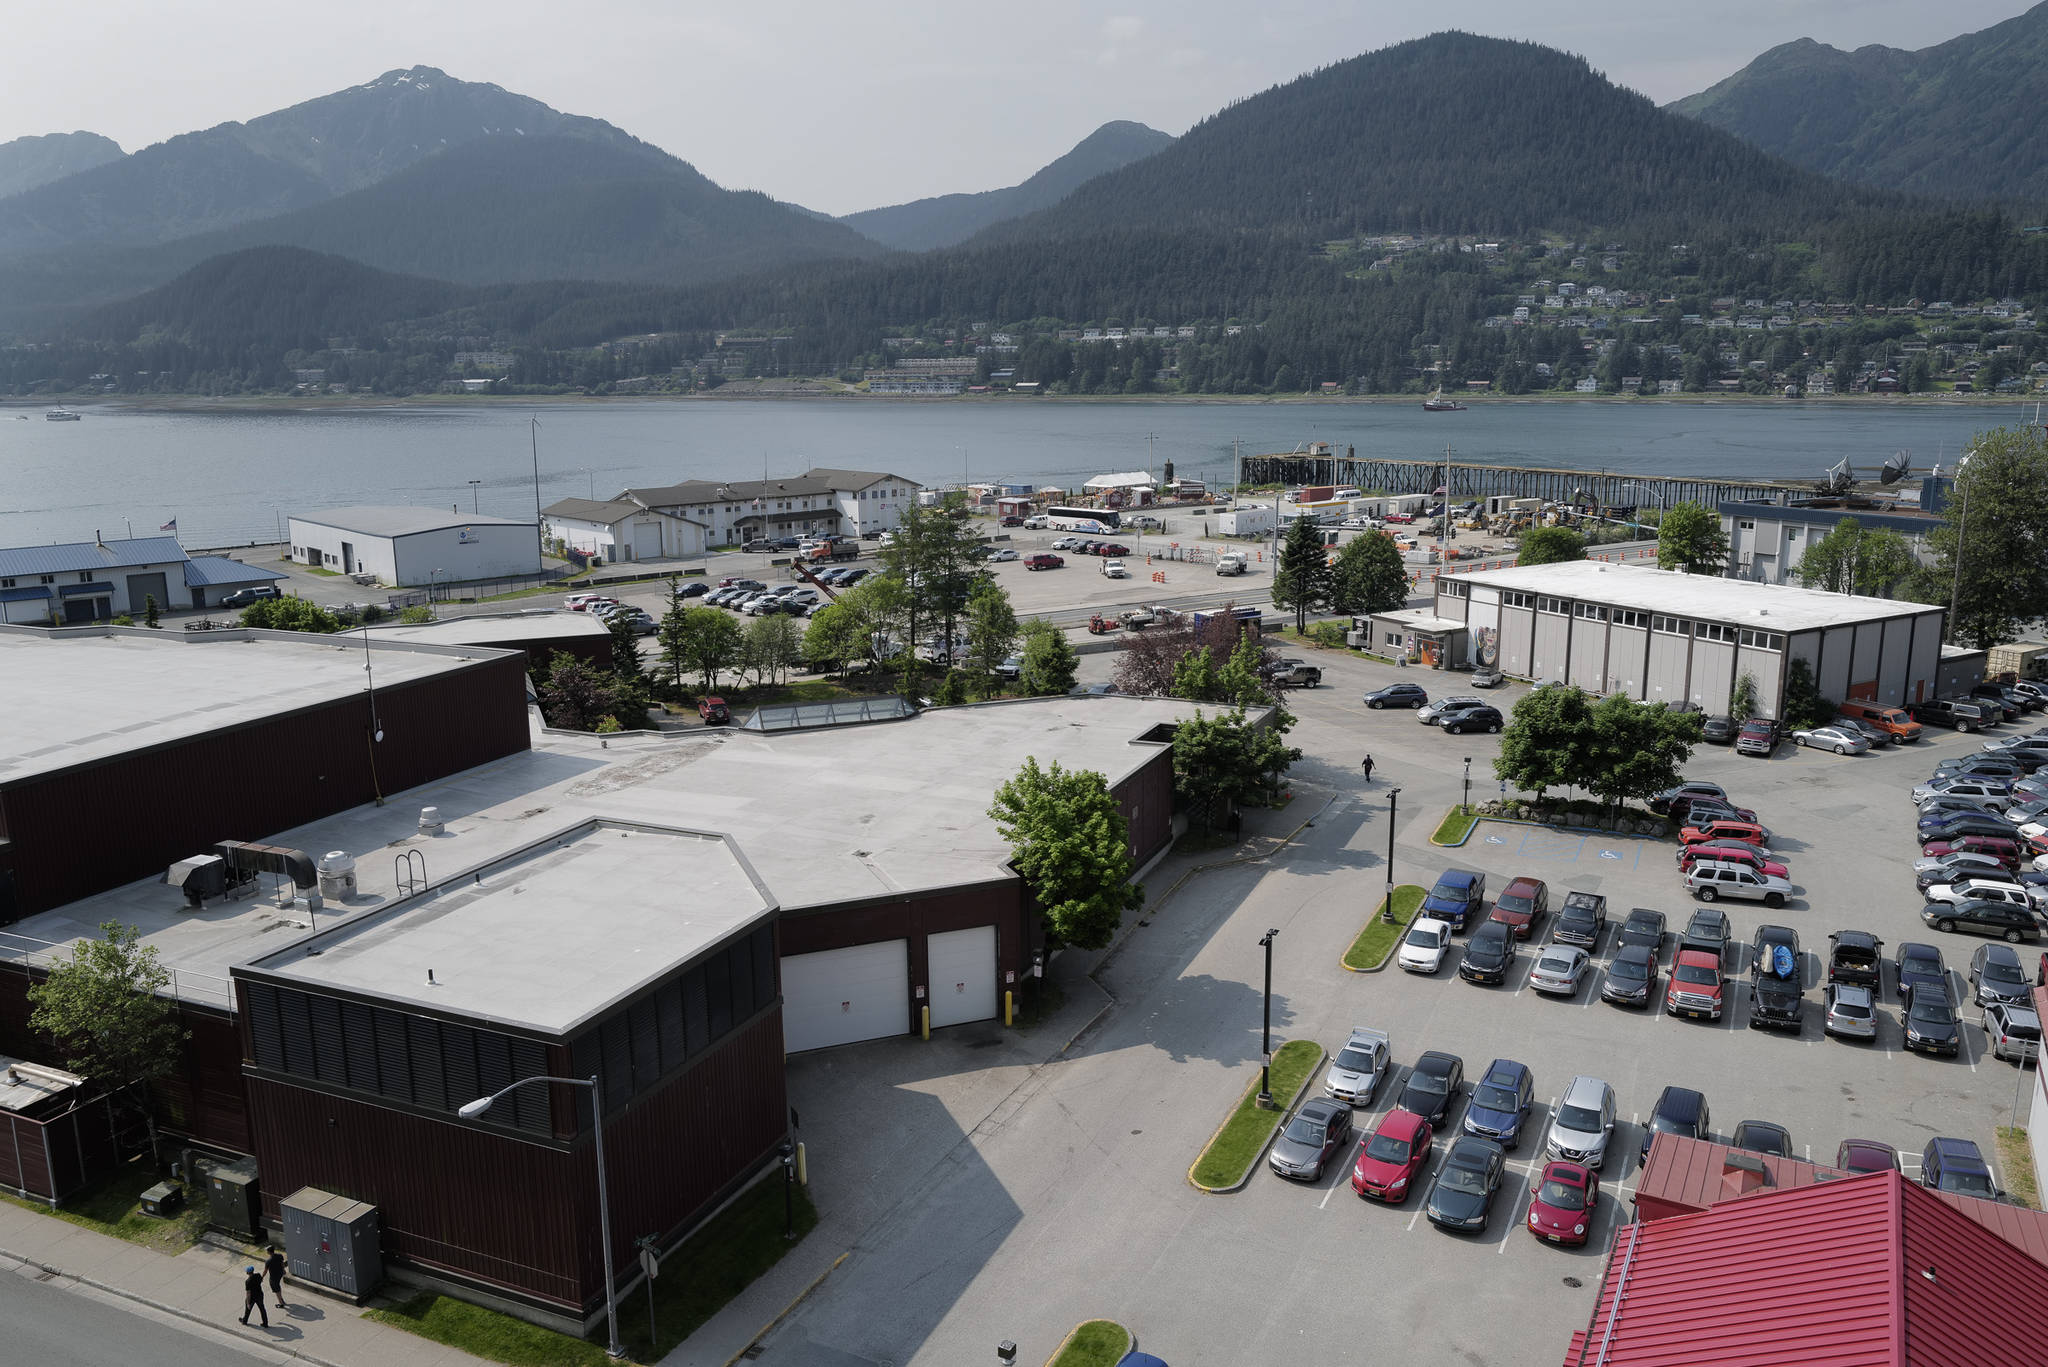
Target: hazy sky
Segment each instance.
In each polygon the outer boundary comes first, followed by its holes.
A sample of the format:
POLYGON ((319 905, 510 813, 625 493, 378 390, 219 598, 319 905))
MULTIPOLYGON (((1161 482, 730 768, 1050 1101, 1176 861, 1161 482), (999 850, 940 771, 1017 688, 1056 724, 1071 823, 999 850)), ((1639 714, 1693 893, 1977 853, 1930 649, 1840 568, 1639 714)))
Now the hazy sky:
POLYGON ((692 163, 717 181, 840 213, 946 192, 992 188, 1017 182, 1109 119, 1133 119, 1177 134, 1224 105, 1313 68, 1446 27, 1537 41, 1582 54, 1613 79, 1662 103, 1709 86, 1773 45, 1803 36, 1840 46, 1924 47, 2023 13, 2022 0, 1665 0, 1610 6, 1471 0, 1447 8, 1386 0, 1183 0, 980 4, 915 0, 706 4, 701 0, 351 0, 333 8, 231 0, 98 0, 86 7, 11 4, 0 63, 0 137, 89 128, 133 150, 184 131, 245 119, 418 63, 534 97, 565 111, 604 118, 692 163))

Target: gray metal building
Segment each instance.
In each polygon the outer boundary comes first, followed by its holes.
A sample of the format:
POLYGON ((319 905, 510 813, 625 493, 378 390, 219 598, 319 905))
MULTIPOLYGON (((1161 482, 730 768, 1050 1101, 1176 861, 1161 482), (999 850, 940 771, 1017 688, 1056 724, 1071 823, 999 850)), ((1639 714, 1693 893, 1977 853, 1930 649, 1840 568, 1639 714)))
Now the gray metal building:
POLYGON ((1598 694, 1619 693, 1641 700, 1695 704, 1712 714, 1725 711, 1742 675, 1753 678, 1758 715, 1781 716, 1786 672, 1791 660, 1806 660, 1824 698, 1903 705, 1937 695, 1944 612, 1939 607, 1593 561, 1581 561, 1438 577, 1435 616, 1465 624, 1473 663, 1493 665, 1512 676, 1569 682, 1598 694))

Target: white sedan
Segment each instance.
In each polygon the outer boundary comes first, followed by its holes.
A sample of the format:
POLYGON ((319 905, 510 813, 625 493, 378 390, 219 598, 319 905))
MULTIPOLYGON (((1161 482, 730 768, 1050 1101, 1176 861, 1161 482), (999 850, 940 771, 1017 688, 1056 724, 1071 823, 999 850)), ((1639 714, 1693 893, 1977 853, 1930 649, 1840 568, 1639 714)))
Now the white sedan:
POLYGON ((1554 944, 1542 948, 1528 979, 1528 986, 1536 991, 1567 996, 1575 993, 1588 968, 1590 960, 1586 951, 1578 946, 1554 944))
POLYGON ((1404 971, 1435 975, 1446 958, 1451 941, 1451 928, 1447 922, 1437 918, 1423 917, 1413 921, 1399 948, 1397 963, 1404 971))
POLYGON ((1838 755, 1861 754, 1870 750, 1870 741, 1862 735, 1834 725, 1827 725, 1805 730, 1793 731, 1792 738, 1796 745, 1817 747, 1831 750, 1838 755))
POLYGON ((1110 559, 1104 561, 1101 567, 1102 576, 1113 578, 1129 578, 1129 572, 1124 562, 1120 559, 1110 559))
POLYGON ((1444 713, 1485 705, 1485 699, 1470 695, 1453 695, 1438 699, 1419 709, 1416 715, 1417 721, 1425 725, 1438 725, 1444 713))
POLYGON ((985 559, 991 562, 1002 562, 1015 561, 1019 559, 1019 554, 1015 549, 1005 547, 992 550, 985 559))
POLYGON ((1055 551, 1068 551, 1073 550, 1085 543, 1082 538, 1071 536, 1064 536, 1053 540, 1050 544, 1051 549, 1055 551))

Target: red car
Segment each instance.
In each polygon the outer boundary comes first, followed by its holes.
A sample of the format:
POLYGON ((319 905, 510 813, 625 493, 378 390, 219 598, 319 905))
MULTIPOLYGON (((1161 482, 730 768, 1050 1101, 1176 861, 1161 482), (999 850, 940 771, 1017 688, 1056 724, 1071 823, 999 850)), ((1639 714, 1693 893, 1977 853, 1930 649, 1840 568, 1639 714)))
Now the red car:
POLYGON ((1762 850, 1767 848, 1768 834, 1758 823, 1745 821, 1717 820, 1698 826, 1688 825, 1681 830, 1679 838, 1683 844, 1690 845, 1703 843, 1732 841, 1754 846, 1762 850))
POLYGON ((1719 1022, 1724 1012, 1724 979, 1721 973, 1719 956, 1709 949, 1681 949, 1675 957, 1665 1001, 1666 1014, 1719 1022))
POLYGON ((1106 557, 1123 557, 1131 554, 1130 549, 1120 543, 1104 542, 1099 545, 1093 553, 1106 557))
POLYGON ((1678 858, 1680 873, 1689 872, 1695 863, 1703 859, 1735 863, 1769 876, 1790 879, 1786 864, 1765 857, 1756 846, 1735 841, 1717 840, 1693 845, 1682 846, 1678 858))
POLYGON ((1552 1159, 1542 1169, 1527 1213, 1527 1228, 1539 1239, 1565 1246, 1586 1245, 1599 1202, 1599 1176, 1585 1165, 1552 1159))
POLYGON ((1952 839, 1929 842, 1922 846, 1923 857, 1934 857, 1955 852, 1971 852, 1985 854, 2002 861, 2009 870, 2017 870, 2022 851, 2017 841, 2004 837, 1977 835, 1963 835, 1952 839))
POLYGON ((1026 558, 1024 562, 1026 569, 1035 571, 1063 567, 1065 562, 1062 557, 1048 553, 1039 553, 1026 558))
POLYGON ((999 525, 1004 528, 1021 528, 1024 524, 1024 518, 1015 515, 1001 517, 999 525))
POLYGON ((1392 524, 1411 524, 1416 520, 1414 514, 1403 512, 1389 512, 1384 514, 1383 521, 1392 524))
POLYGON ((1421 1116, 1398 1108, 1386 1114, 1372 1135, 1361 1144, 1350 1184, 1359 1196, 1395 1204, 1404 1203, 1432 1152, 1433 1131, 1429 1122, 1421 1116))
POLYGON ((1501 891, 1487 919, 1508 925, 1518 940, 1530 940, 1534 928, 1548 911, 1547 886, 1543 881, 1517 876, 1501 891))

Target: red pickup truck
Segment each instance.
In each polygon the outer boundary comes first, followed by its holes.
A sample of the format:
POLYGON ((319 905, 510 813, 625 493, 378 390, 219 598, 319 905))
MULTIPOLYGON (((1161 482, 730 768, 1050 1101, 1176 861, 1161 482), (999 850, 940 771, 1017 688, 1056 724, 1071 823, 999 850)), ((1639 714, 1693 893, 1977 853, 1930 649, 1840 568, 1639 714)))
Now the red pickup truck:
POLYGON ((1681 949, 1675 959, 1667 992, 1665 1008, 1668 1014, 1715 1021, 1722 1019, 1724 1005, 1724 987, 1719 956, 1706 949, 1681 949))
POLYGON ((1023 561, 1026 569, 1035 571, 1063 567, 1064 561, 1062 557, 1048 553, 1039 553, 1028 557, 1023 561))

